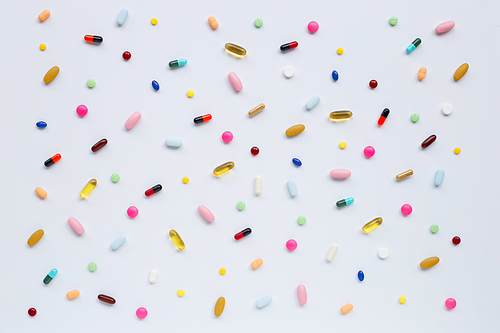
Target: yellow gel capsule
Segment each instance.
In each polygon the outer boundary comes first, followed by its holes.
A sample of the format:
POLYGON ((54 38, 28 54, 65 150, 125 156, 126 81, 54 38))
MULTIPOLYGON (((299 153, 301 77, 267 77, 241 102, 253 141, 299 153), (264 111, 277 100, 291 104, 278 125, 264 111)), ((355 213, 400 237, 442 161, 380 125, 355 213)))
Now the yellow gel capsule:
POLYGON ((397 175, 396 174, 396 179, 399 181, 407 178, 411 176, 412 174, 413 176, 413 170, 411 169, 409 169, 405 171, 397 175))
POLYGON ((420 263, 420 266, 425 269, 425 268, 429 268, 435 265, 440 261, 439 257, 430 257, 424 260, 420 263))
POLYGON ((299 125, 295 125, 287 129, 285 133, 286 133, 287 136, 294 136, 300 133, 305 130, 305 126, 302 124, 297 124, 299 125))
POLYGON ((465 75, 469 68, 469 65, 466 63, 464 63, 455 71, 454 76, 455 81, 457 81, 459 80, 465 75))
POLYGON ((225 299, 224 297, 220 297, 217 301, 215 306, 214 311, 215 316, 219 317, 222 313, 224 309, 225 305, 225 299))
POLYGON ((69 292, 68 292, 66 296, 67 296, 68 299, 73 299, 79 296, 80 294, 79 290, 74 290, 69 292))
POLYGON ((81 198, 85 198, 93 191, 97 184, 97 180, 95 179, 91 179, 85 186, 82 190, 80 194, 81 198))
POLYGON ((182 239, 176 230, 172 229, 169 233, 170 238, 178 250, 183 250, 185 249, 185 245, 182 239))
POLYGON ((219 176, 229 171, 234 168, 235 164, 233 163, 235 162, 229 161, 217 167, 213 170, 213 174, 216 176, 219 176))
POLYGON ((352 117, 353 113, 349 110, 337 110, 339 111, 334 111, 330 113, 330 117, 331 121, 336 121, 348 119, 352 117))
POLYGON ((368 233, 377 228, 383 221, 384 220, 380 217, 378 217, 373 219, 364 225, 362 229, 364 231, 362 232, 368 233))
POLYGON ((242 57, 246 55, 247 51, 242 47, 238 45, 231 43, 226 43, 225 45, 225 49, 229 52, 235 55, 242 57))

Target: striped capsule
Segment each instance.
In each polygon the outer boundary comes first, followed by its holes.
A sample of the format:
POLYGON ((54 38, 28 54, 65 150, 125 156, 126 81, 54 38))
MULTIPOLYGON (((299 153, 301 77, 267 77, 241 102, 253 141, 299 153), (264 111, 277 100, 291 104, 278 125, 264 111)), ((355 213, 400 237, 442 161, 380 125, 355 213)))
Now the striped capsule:
POLYGON ((380 117, 378 121, 378 125, 381 126, 383 125, 388 116, 390 112, 391 111, 387 108, 385 108, 382 112, 380 117))
POLYGON ((93 35, 85 35, 84 38, 85 41, 98 44, 102 43, 103 39, 101 36, 93 35))
POLYGON ((239 232, 234 235, 234 237, 237 241, 238 240, 251 234, 252 230, 250 228, 246 228, 239 232))
POLYGON ((54 269, 51 270, 44 279, 43 282, 45 285, 49 284, 58 272, 58 270, 54 268, 54 269))
POLYGON ((108 142, 106 138, 104 138, 100 140, 91 147, 91 151, 94 152, 96 152, 105 146, 108 142))
POLYGON ((44 162, 45 167, 49 167, 61 159, 61 155, 59 154, 55 154, 55 155, 48 159, 44 162))
POLYGON ((414 174, 412 169, 409 169, 397 175, 396 176, 397 181, 400 181, 409 177, 414 174))
POLYGON ((173 68, 175 67, 179 67, 183 66, 187 63, 187 59, 186 59, 182 58, 184 59, 179 59, 170 61, 169 63, 169 67, 173 68))
POLYGON ((206 122, 212 119, 212 115, 210 114, 206 114, 204 115, 193 118, 195 119, 193 120, 195 124, 199 124, 205 122, 206 122))
POLYGON ((354 202, 354 198, 350 197, 337 201, 336 206, 338 207, 342 207, 350 204, 354 202))
POLYGON ((162 185, 160 184, 158 184, 145 191, 145 195, 148 196, 150 196, 162 190, 162 185))
POLYGON ((299 46, 297 41, 293 41, 288 43, 287 43, 280 46, 280 50, 283 51, 285 51, 293 49, 299 46))

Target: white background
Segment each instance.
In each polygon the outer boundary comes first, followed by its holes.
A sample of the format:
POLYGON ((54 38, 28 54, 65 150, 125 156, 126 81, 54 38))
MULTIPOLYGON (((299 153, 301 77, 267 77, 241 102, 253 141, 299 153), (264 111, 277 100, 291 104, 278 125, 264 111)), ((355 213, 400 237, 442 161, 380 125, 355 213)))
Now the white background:
POLYGON ((498 328, 499 225, 495 207, 498 201, 498 73, 499 35, 498 2, 416 1, 412 2, 334 1, 232 1, 10 1, 2 7, 1 97, 2 208, 0 297, 0 332, 33 332, 144 331, 154 329, 193 332, 223 331, 354 332, 371 331, 490 332, 498 328), (355 115, 346 123, 330 123, 328 116, 333 109, 350 108, 355 115), (225 53, 224 43, 232 42, 247 48, 247 56, 240 60, 225 53), (186 249, 179 253, 168 238, 169 229, 176 229, 186 242, 186 249), (215 179, 211 170, 230 159, 237 165, 231 172, 215 179), (364 223, 380 215, 385 222, 369 235, 360 231, 364 223), (349 168, 353 175, 345 181, 334 181, 328 173, 335 168, 349 168), (457 22, 453 31, 437 36, 433 28, 448 19, 457 22), (85 201, 78 196, 81 189, 92 178, 99 180, 96 188, 85 201), (438 265, 425 271, 419 268, 420 261, 435 254, 442 259, 438 265), (135 110, 143 113, 138 125, 128 132, 123 124, 135 110), (202 219, 196 208, 203 203, 217 216, 211 224, 202 219), (54 64, 62 69, 56 79, 46 86, 41 79, 54 64), (289 126, 305 123, 306 131, 289 139, 283 134, 289 126), (453 81, 454 70, 464 62, 471 64, 468 73, 458 82, 453 81), (234 70, 245 87, 237 94, 226 76, 234 70), (25 241, 39 228, 46 230, 41 242, 30 248, 25 241), (71 215, 84 225, 86 232, 80 237, 67 224, 71 215), (308 290, 308 304, 300 306, 295 292, 300 283, 308 290), (225 312, 217 319, 212 312, 219 296, 226 297, 225 312), (176 150, 165 147, 166 137, 181 137, 184 146, 176 150), (84 34, 97 34, 105 38, 101 46, 83 42, 84 34), (214 116, 212 121, 195 127, 192 118, 209 112, 214 116), (95 298, 100 292, 115 297, 118 303, 110 307, 95 298), (122 233, 128 240, 117 252, 110 249, 110 243, 122 233), (274 299, 267 308, 257 309, 254 301, 268 294, 274 299), (117 27, 116 16, 124 6, 130 13, 125 25, 117 27), (46 169, 42 162, 59 151, 63 160, 46 169), (109 144, 94 155, 89 147, 105 136, 109 144), (147 199, 143 191, 160 182, 164 190, 147 199), (299 48, 282 54, 279 45, 296 39, 299 48), (442 168, 446 173, 442 187, 433 185, 435 171, 442 168), (439 137, 433 145, 422 151, 420 143, 432 133, 439 137), (254 196, 254 176, 263 176, 262 195, 254 196), (390 116, 381 128, 376 123, 384 107, 391 108, 390 116), (354 204, 338 210, 334 202, 352 195, 354 204), (237 242, 232 235, 249 226, 254 233, 237 242), (340 245, 334 260, 328 263, 325 256, 332 243, 340 245), (181 58, 189 59, 186 66, 171 70, 168 61, 181 58), (394 176, 412 167, 414 176, 398 183, 394 176), (304 104, 316 93, 322 101, 308 112, 304 104), (262 102, 267 109, 251 119, 247 111, 262 102), (299 194, 293 199, 289 194, 285 183, 295 180, 299 194), (53 267, 60 271, 48 286, 41 281, 53 267), (423 43, 409 55, 404 50, 418 36, 423 43), (365 145, 375 146, 376 155, 368 160, 362 153, 365 145), (399 210, 404 202, 413 205, 413 213, 405 218, 399 210), (318 32, 310 35, 306 25, 313 19, 321 24, 318 32), (289 253, 284 244, 291 238, 298 240, 298 250, 289 253), (79 104, 87 104, 89 112, 83 119, 74 112, 79 104), (139 215, 131 220, 125 212, 131 204, 139 207, 139 215), (139 320, 134 313, 141 305, 150 311, 146 319, 139 320), (226 145, 220 138, 225 129, 233 132, 234 140, 226 145), (458 306, 450 312, 443 304, 448 297, 456 298, 458 306), (36 17, 43 9, 50 9, 51 17, 41 24, 36 17), (156 285, 147 282, 151 268, 160 271, 156 285), (383 246, 391 250, 387 260, 379 259, 376 252, 383 246), (282 75, 285 66, 295 67, 295 76, 288 80, 282 75), (427 77, 420 83, 416 75, 421 66, 428 67, 427 77), (33 192, 38 185, 49 194, 43 201, 33 192), (80 297, 69 301, 65 294, 74 289, 80 290, 80 297), (340 306, 352 302, 354 310, 342 316, 340 306), (214 31, 206 21, 213 14, 220 26, 214 31), (440 108, 449 102, 455 110, 445 117, 440 108), (260 257, 265 262, 254 271, 249 263, 260 257), (378 79, 379 85, 374 91, 367 86, 370 79, 378 79), (39 119, 49 123, 43 131, 34 126, 39 119), (333 68, 341 74, 338 83, 330 78, 333 68), (400 22, 392 28, 387 21, 394 14, 400 22), (154 78, 162 85, 157 93, 150 86, 154 78), (115 185, 109 178, 116 171, 122 178, 115 185), (235 206, 241 199, 248 206, 241 213, 235 206), (263 17, 264 25, 257 30, 252 21, 263 17), (91 274, 86 265, 94 260, 98 269, 91 274), (296 156, 304 163, 299 169, 290 162, 296 156), (422 117, 417 124, 409 120, 414 111, 422 117), (257 157, 249 153, 254 144, 262 150, 257 157), (98 82, 92 90, 85 85, 90 77, 98 82), (462 244, 453 246, 450 239, 459 234, 462 244), (31 306, 39 311, 33 319, 26 313, 31 306), (133 54, 129 62, 120 55, 127 49, 133 54), (441 227, 436 235, 429 231, 433 222, 441 227), (356 278, 360 268, 366 274, 363 283, 356 278), (301 214, 308 219, 302 227, 296 221, 301 214), (186 289, 185 297, 177 297, 178 288, 186 289), (189 88, 196 92, 191 100, 185 94, 189 88), (408 297, 405 305, 397 302, 400 295, 408 297), (460 155, 452 153, 456 145, 463 149, 460 155), (156 27, 150 24, 151 17, 159 18, 156 27), (47 50, 39 51, 39 43, 47 43, 47 50), (344 47, 345 53, 337 56, 336 48, 344 47), (191 182, 182 184, 181 177, 188 176, 191 182), (228 269, 225 276, 218 274, 221 267, 228 269), (344 139, 347 149, 337 147, 344 139))

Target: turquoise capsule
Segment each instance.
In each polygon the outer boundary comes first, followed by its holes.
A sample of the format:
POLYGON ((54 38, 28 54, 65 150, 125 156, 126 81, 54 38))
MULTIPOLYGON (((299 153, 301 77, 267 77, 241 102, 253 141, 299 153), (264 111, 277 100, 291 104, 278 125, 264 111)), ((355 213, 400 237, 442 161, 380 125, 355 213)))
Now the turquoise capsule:
POLYGON ((336 207, 340 207, 348 205, 354 202, 354 198, 350 197, 348 198, 337 201, 336 205, 338 206, 336 207))
POLYGON ((183 66, 187 63, 187 59, 182 58, 184 59, 173 60, 169 62, 169 67, 173 68, 174 67, 179 67, 183 66))
POLYGON ((420 38, 416 38, 412 43, 412 44, 409 45, 406 50, 408 54, 409 53, 410 53, 417 47, 421 44, 421 40, 420 38))
POLYGON ((364 275, 363 271, 360 270, 358 273, 358 277, 359 281, 363 281, 364 279, 364 275))
POLYGON ((435 175, 435 179, 434 182, 435 186, 440 186, 442 183, 444 179, 444 175, 445 173, 443 169, 438 169, 435 175))
POLYGON ((49 284, 58 272, 58 270, 54 268, 55 269, 52 269, 44 279, 43 282, 45 284, 49 284))

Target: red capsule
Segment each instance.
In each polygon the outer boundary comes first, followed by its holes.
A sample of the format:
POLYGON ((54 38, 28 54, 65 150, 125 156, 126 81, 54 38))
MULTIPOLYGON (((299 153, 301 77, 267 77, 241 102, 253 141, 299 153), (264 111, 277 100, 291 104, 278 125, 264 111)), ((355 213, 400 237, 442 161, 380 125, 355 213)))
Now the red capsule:
POLYGON ((387 108, 385 108, 382 113, 378 121, 378 125, 381 126, 383 125, 388 116, 390 112, 391 111, 387 108))
POLYGON ((204 114, 206 115, 199 116, 195 118, 194 119, 194 123, 197 124, 204 122, 206 122, 212 119, 212 115, 210 114, 204 114))
POLYGON ((107 295, 101 294, 100 294, 96 297, 101 301, 110 304, 115 304, 116 302, 116 300, 112 297, 107 295))
POLYGON ((162 190, 162 185, 160 184, 158 184, 145 191, 145 195, 148 196, 150 196, 162 190))
POLYGON ((47 168, 48 167, 52 165, 56 162, 60 160, 61 159, 61 155, 59 154, 55 154, 55 155, 45 161, 44 164, 47 168))
POLYGON ((96 152, 105 146, 108 142, 106 138, 104 138, 100 140, 91 147, 92 152, 96 152))
POLYGON ((88 42, 95 43, 99 44, 102 43, 103 39, 101 36, 93 35, 85 35, 84 38, 84 40, 88 42))
POLYGON ((250 233, 251 235, 252 230, 249 228, 247 228, 245 229, 240 232, 239 231, 236 235, 235 233, 234 237, 237 241, 238 240, 244 237, 249 235, 250 233))
POLYGON ((437 138, 437 136, 433 134, 433 135, 430 136, 422 142, 421 146, 422 148, 426 148, 432 144, 437 138))
POLYGON ((294 42, 287 43, 280 46, 280 50, 283 51, 285 51, 296 48, 298 46, 298 42, 296 41, 292 41, 294 42))

